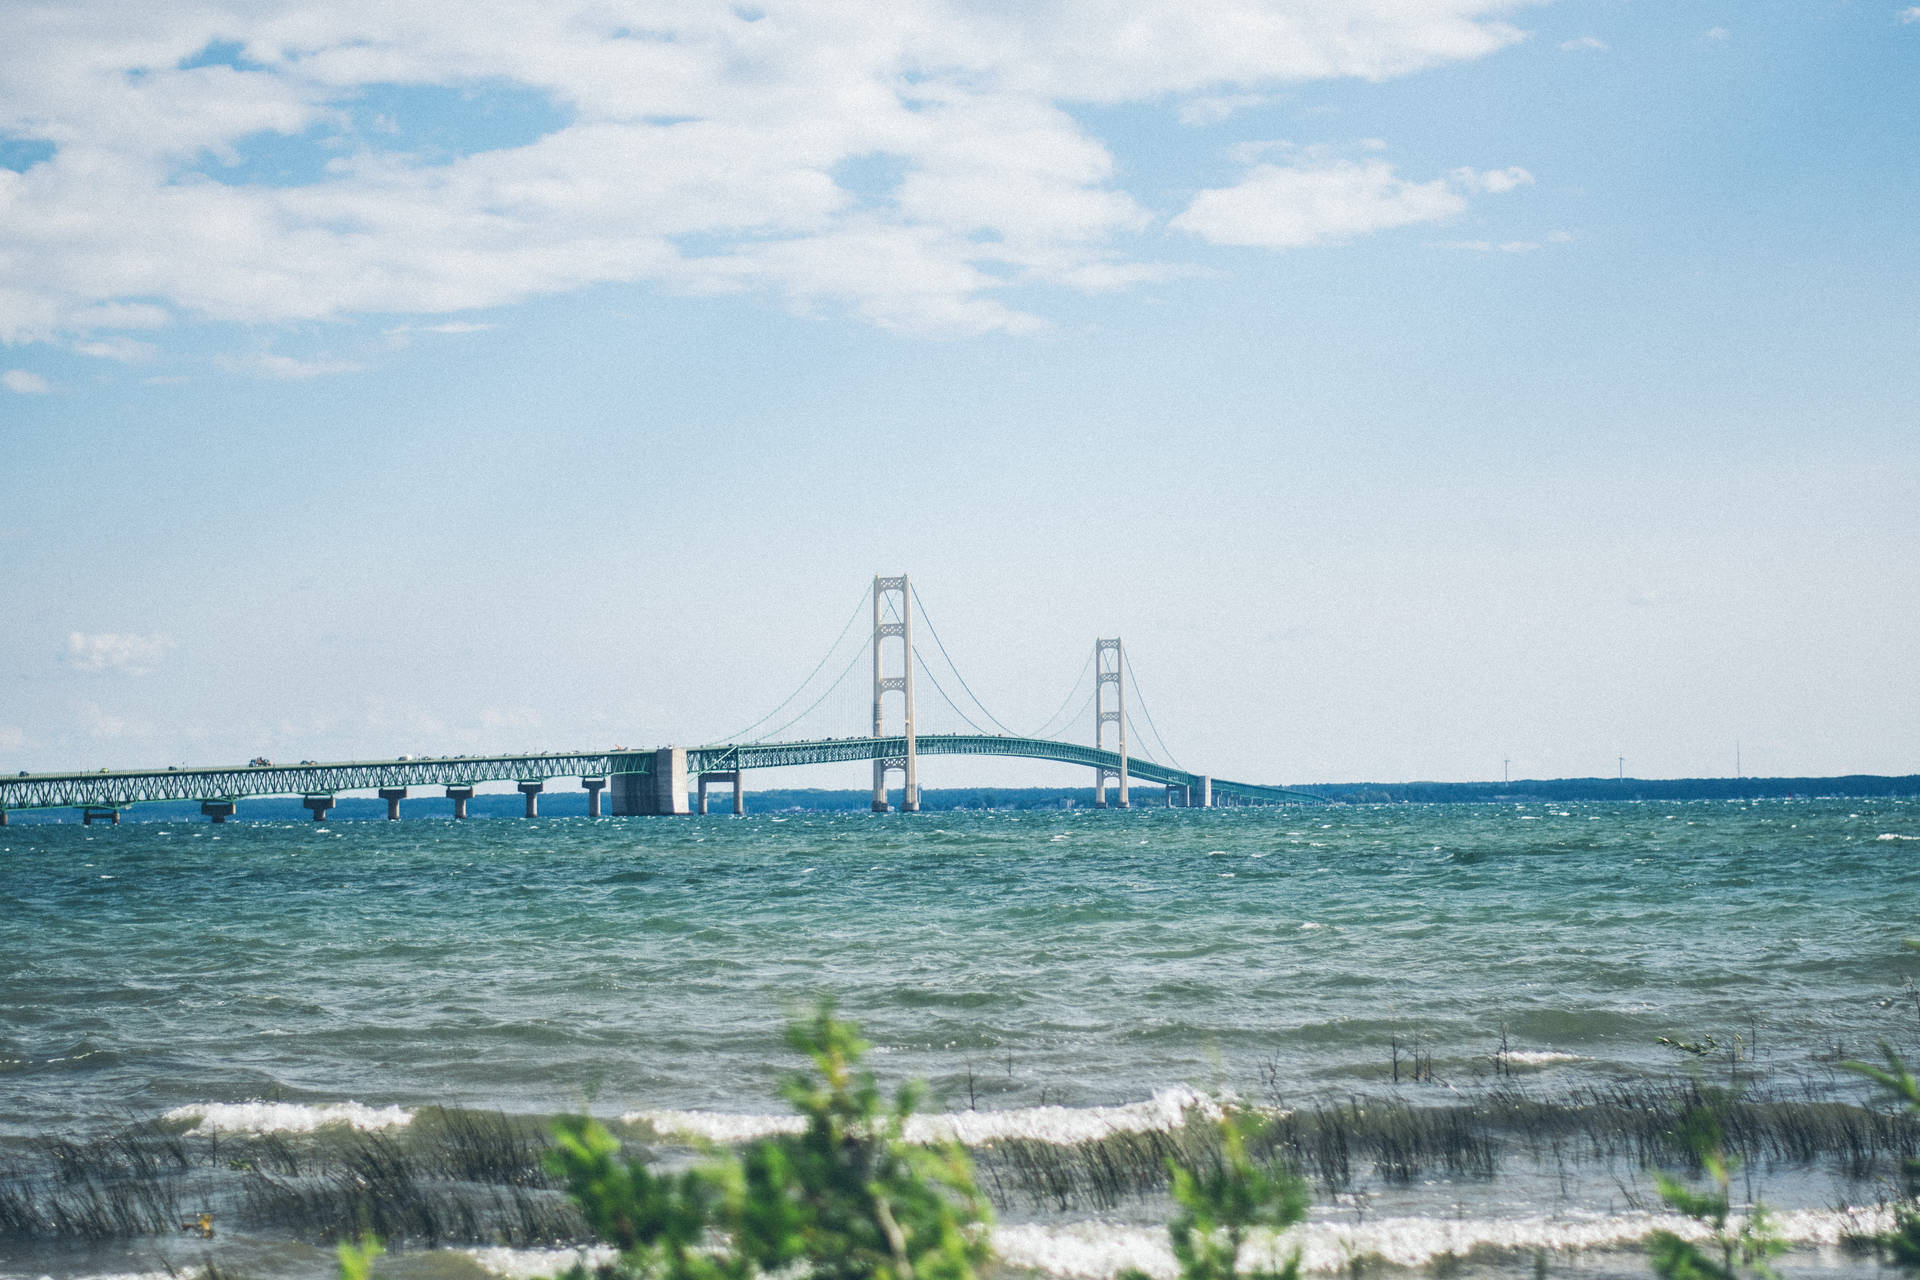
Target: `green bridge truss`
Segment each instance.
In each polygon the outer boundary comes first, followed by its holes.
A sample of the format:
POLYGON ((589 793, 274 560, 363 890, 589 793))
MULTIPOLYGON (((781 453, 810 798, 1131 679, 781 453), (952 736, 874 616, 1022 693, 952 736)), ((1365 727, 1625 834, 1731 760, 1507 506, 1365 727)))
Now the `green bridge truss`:
MULTIPOLYGON (((653 771, 653 751, 619 751, 410 758, 392 760, 152 770, 103 770, 88 773, 32 774, 0 779, 0 812, 69 807, 107 809, 161 801, 232 801, 249 797, 333 795, 344 792, 436 786, 464 787, 487 782, 543 782, 557 778, 596 778, 653 771)), ((688 775, 828 763, 867 761, 905 755, 905 739, 897 736, 772 743, 711 745, 686 749, 688 775)), ((1019 757, 1118 770, 1118 754, 1074 743, 988 735, 929 735, 916 738, 917 753, 1019 757)), ((1325 803, 1323 798, 1278 787, 1213 779, 1213 797, 1233 803, 1325 803)), ((1127 762, 1130 778, 1177 787, 1199 787, 1204 777, 1134 757, 1127 762)))

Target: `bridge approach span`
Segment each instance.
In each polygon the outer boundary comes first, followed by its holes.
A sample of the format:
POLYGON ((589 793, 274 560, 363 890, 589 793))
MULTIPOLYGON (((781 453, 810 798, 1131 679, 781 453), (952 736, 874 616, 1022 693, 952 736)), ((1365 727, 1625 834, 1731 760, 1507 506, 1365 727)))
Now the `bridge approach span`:
MULTIPOLYGON (((0 822, 6 812, 63 808, 115 812, 143 802, 183 801, 230 806, 242 798, 304 796, 319 817, 336 794, 364 790, 402 796, 415 787, 444 787, 456 795, 481 783, 515 782, 529 795, 553 779, 578 778, 589 788, 597 811, 600 788, 624 775, 651 775, 663 753, 652 749, 483 756, 417 757, 386 760, 34 774, 0 778, 0 822)), ((684 749, 685 769, 691 777, 768 768, 889 759, 905 753, 904 736, 711 745, 684 749)), ((996 735, 926 735, 915 738, 918 753, 1028 758, 1089 767, 1118 767, 1118 754, 1080 744, 996 735)), ((1203 795, 1208 786, 1215 801, 1250 803, 1324 803, 1321 797, 1277 787, 1215 779, 1171 768, 1134 756, 1126 762, 1134 777, 1203 795)))

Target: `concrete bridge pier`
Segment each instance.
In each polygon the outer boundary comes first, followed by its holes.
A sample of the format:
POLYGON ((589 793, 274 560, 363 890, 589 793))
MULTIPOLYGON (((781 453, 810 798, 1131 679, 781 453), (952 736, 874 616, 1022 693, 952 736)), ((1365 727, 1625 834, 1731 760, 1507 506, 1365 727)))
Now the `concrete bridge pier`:
POLYGON ((90 826, 96 821, 108 822, 114 825, 118 825, 120 821, 120 813, 118 807, 89 805, 82 808, 82 817, 83 825, 90 826))
POLYGON ((327 820, 328 811, 336 805, 335 797, 331 794, 318 794, 302 796, 302 805, 312 811, 314 822, 323 822, 327 820))
POLYGON ((381 799, 387 802, 387 821, 397 821, 400 817, 399 803, 408 796, 408 789, 404 787, 379 789, 378 794, 381 799))
POLYGON ((1189 788, 1188 807, 1212 807, 1213 803, 1211 775, 1200 775, 1197 785, 1189 788))
POLYGON ((689 811, 687 795, 689 783, 685 747, 667 747, 648 753, 634 753, 643 757, 649 756, 649 772, 615 772, 611 778, 614 816, 687 815, 689 811))
POLYGON ((467 805, 474 793, 474 788, 470 786, 447 786, 446 791, 447 798, 453 801, 454 807, 453 817, 457 820, 466 819, 468 815, 467 810, 467 805))
POLYGON ((208 800, 201 803, 201 812, 215 824, 223 823, 236 812, 236 802, 229 800, 208 800))
POLYGON ((744 814, 742 770, 710 772, 700 774, 697 781, 697 811, 701 816, 709 813, 707 793, 709 783, 731 782, 732 786, 732 813, 737 816, 744 814))
POLYGON ((517 784, 519 790, 525 798, 525 817, 530 819, 538 816, 538 796, 544 789, 544 781, 522 781, 517 784))
POLYGON ((607 785, 607 778, 582 778, 581 783, 588 793, 588 817, 597 818, 602 816, 601 792, 607 785))
POLYGON ((7 811, 3 808, 0 808, 0 827, 6 827, 8 823, 7 811))

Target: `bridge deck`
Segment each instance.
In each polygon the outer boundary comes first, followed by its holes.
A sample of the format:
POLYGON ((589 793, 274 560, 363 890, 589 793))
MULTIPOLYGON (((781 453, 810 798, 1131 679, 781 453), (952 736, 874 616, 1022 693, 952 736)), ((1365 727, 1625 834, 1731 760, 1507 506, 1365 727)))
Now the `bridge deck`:
MULTIPOLYGON (((490 756, 415 757, 390 760, 60 773, 0 778, 0 811, 75 807, 118 808, 159 801, 229 801, 250 797, 318 795, 430 786, 467 786, 487 782, 543 782, 557 777, 602 778, 612 774, 652 772, 653 752, 615 750, 490 756)), ((902 736, 771 743, 709 745, 687 749, 688 774, 871 760, 905 754, 902 736)), ((1074 743, 988 735, 930 735, 917 738, 917 753, 1019 757, 1118 769, 1118 754, 1074 743)), ((1277 787, 1213 779, 1214 796, 1268 803, 1323 802, 1322 798, 1277 787)), ((1203 777, 1134 757, 1127 762, 1131 778, 1176 786, 1199 786, 1203 777)))

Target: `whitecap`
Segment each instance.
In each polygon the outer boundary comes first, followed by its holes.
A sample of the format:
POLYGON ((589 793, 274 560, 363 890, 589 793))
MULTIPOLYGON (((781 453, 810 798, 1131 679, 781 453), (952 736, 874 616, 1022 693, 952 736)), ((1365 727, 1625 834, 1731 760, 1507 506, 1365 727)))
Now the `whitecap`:
POLYGON ((364 1131, 402 1127, 412 1122, 413 1113, 393 1104, 380 1109, 356 1102, 309 1104, 254 1101, 243 1103, 198 1104, 178 1107, 165 1113, 165 1120, 196 1122, 193 1133, 235 1132, 258 1133, 310 1133, 323 1126, 342 1125, 364 1131))
POLYGON ((495 1246, 459 1250, 484 1270, 511 1280, 528 1280, 559 1275, 577 1262, 590 1269, 611 1264, 618 1256, 616 1250, 608 1246, 598 1246, 575 1249, 545 1248, 516 1248, 495 1246))
MULTIPOLYGON (((1242 1265, 1278 1266, 1295 1247, 1300 1248, 1304 1272, 1350 1273, 1355 1258, 1372 1258, 1397 1267, 1422 1268, 1450 1255, 1457 1257, 1481 1248, 1533 1252, 1638 1247, 1653 1230, 1665 1230, 1698 1242, 1709 1238, 1708 1226, 1673 1214, 1632 1213, 1502 1218, 1388 1217, 1358 1223, 1319 1221, 1247 1242, 1242 1255, 1242 1265)), ((1080 1280, 1105 1280, 1133 1267, 1161 1280, 1179 1275, 1163 1228, 1088 1222, 1064 1224, 1031 1223, 996 1227, 991 1238, 1001 1261, 1011 1267, 1080 1280)), ((1799 1245, 1835 1245, 1849 1236, 1886 1230, 1891 1225, 1892 1213, 1879 1207, 1775 1212, 1769 1217, 1784 1239, 1799 1245)))
MULTIPOLYGON (((1065 1145, 1096 1140, 1117 1134, 1175 1130, 1197 1117, 1217 1120, 1221 1113, 1218 1104, 1185 1087, 1159 1089, 1146 1101, 1118 1105, 1082 1107, 1045 1106, 994 1111, 966 1111, 910 1116, 904 1135, 913 1142, 956 1141, 973 1146, 1007 1139, 1024 1139, 1065 1145)), ((745 1114, 693 1111, 645 1110, 626 1113, 619 1118, 626 1124, 645 1124, 659 1134, 719 1143, 736 1143, 780 1133, 798 1133, 805 1127, 802 1117, 791 1115, 745 1114)))
POLYGON ((1920 836, 1895 833, 1882 833, 1875 838, 1879 841, 1885 841, 1920 840, 1920 836))

